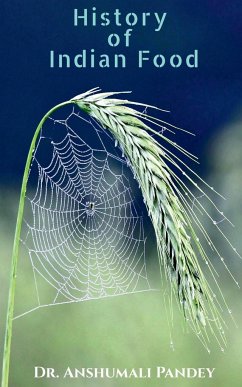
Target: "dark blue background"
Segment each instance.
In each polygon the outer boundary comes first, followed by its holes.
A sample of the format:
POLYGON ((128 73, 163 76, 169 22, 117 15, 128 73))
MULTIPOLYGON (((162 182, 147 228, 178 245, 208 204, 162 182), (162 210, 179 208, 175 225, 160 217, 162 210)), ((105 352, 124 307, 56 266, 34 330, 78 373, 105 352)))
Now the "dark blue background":
POLYGON ((2 184, 11 183, 20 184, 29 145, 36 126, 43 115, 53 106, 95 86, 100 86, 104 91, 117 90, 133 90, 131 99, 157 105, 173 112, 165 118, 171 122, 194 132, 200 137, 180 136, 176 140, 201 157, 210 138, 223 124, 229 121, 242 102, 242 54, 242 0, 227 1, 217 0, 174 0, 170 1, 151 0, 147 2, 136 0, 108 1, 58 0, 32 1, 2 0, 2 7, 1 39, 2 43, 1 62, 1 146, 0 159, 2 184), (73 28, 73 9, 90 8, 95 5, 100 12, 111 12, 118 7, 123 14, 130 12, 167 12, 168 14, 161 32, 154 32, 154 24, 144 29, 135 26, 127 56, 132 64, 132 50, 136 52, 138 48, 149 49, 158 53, 187 55, 195 49, 199 49, 199 69, 171 68, 156 69, 151 64, 142 69, 130 65, 125 69, 50 69, 49 64, 49 51, 53 49, 60 53, 77 54, 83 49, 94 48, 103 53, 113 53, 114 49, 110 48, 107 43, 107 36, 113 32, 122 33, 127 27, 120 28, 113 26, 108 28, 100 27, 73 28))

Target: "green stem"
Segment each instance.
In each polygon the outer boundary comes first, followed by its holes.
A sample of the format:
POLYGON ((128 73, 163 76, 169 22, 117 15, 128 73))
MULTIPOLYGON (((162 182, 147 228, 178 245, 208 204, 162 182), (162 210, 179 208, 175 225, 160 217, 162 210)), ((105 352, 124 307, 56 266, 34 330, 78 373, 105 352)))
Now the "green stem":
POLYGON ((18 213, 16 225, 12 257, 10 280, 7 315, 3 357, 2 378, 2 387, 8 387, 9 372, 10 360, 11 346, 12 332, 12 326, 14 310, 14 303, 16 283, 17 271, 17 267, 19 252, 19 247, 23 216, 24 210, 26 190, 31 163, 37 140, 42 127, 45 122, 52 113, 63 106, 74 103, 71 101, 66 101, 57 105, 47 112, 45 116, 41 120, 35 132, 30 146, 23 177, 21 190, 20 197, 18 213))

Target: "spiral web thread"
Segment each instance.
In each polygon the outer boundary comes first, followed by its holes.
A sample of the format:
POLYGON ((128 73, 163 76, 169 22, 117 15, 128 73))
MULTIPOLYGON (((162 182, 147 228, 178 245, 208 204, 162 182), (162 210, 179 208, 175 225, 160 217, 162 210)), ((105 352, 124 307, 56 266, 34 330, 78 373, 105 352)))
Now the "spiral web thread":
POLYGON ((129 178, 126 175, 127 171, 126 160, 111 153, 105 148, 102 138, 104 131, 89 123, 87 128, 90 132, 90 136, 96 135, 100 144, 100 149, 94 149, 83 140, 71 127, 72 120, 78 125, 80 133, 85 120, 73 110, 66 120, 55 120, 51 117, 53 132, 58 132, 61 126, 63 135, 59 141, 54 141, 51 137, 46 137, 42 131, 34 156, 30 174, 30 179, 34 168, 38 171, 38 176, 34 194, 27 198, 30 205, 31 221, 25 220, 27 227, 27 233, 25 238, 22 242, 27 247, 33 270, 38 301, 38 307, 45 306, 41 304, 41 295, 38 289, 38 281, 39 275, 55 289, 54 295, 48 305, 73 302, 127 294, 151 289, 147 275, 145 253, 145 240, 143 218, 138 215, 129 178), (45 166, 38 158, 39 150, 43 141, 47 141, 52 150, 52 155, 49 163, 45 166))

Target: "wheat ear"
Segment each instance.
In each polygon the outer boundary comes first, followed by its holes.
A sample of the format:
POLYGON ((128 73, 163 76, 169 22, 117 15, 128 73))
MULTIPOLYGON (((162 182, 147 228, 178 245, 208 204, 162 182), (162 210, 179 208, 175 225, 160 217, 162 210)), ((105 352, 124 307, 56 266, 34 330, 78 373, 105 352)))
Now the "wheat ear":
MULTIPOLYGON (((212 331, 220 345, 226 341, 222 327, 223 321, 214 300, 214 296, 198 262, 197 253, 208 263, 207 257, 192 226, 192 221, 187 202, 178 187, 182 182, 174 174, 165 160, 176 163, 169 153, 148 132, 153 130, 146 122, 157 123, 156 119, 146 114, 127 106, 135 103, 129 101, 112 98, 116 93, 100 93, 97 88, 72 99, 78 106, 96 120, 105 129, 109 130, 125 156, 141 189, 145 203, 155 231, 157 242, 160 265, 164 266, 166 275, 176 295, 185 317, 191 324, 196 333, 202 336, 201 340, 205 343, 207 339, 207 327, 212 331)), ((210 240, 203 228, 199 225, 204 235, 210 240)))

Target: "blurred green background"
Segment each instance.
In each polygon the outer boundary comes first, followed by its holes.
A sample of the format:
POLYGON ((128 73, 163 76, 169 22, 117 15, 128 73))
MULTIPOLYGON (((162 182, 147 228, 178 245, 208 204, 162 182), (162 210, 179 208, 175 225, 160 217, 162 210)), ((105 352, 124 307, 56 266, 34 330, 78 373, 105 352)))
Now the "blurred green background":
MULTIPOLYGON (((28 148, 36 124, 50 107, 93 87, 100 86, 104 91, 117 90, 133 90, 132 99, 171 110, 170 121, 196 133, 199 137, 181 136, 176 141, 201 158, 202 166, 197 166, 197 171, 229 200, 215 199, 236 227, 226 225, 226 234, 238 250, 242 253, 242 144, 241 115, 234 113, 242 102, 241 41, 242 0, 205 0, 201 1, 187 0, 151 0, 147 3, 139 0, 103 0, 99 2, 83 0, 49 0, 45 2, 29 0, 2 0, 1 4, 2 30, 1 90, 3 98, 1 120, 1 132, 0 241, 0 337, 1 349, 3 341, 11 255, 18 204, 21 177, 28 148), (123 15, 129 12, 167 12, 167 19, 161 33, 154 33, 155 18, 147 28, 137 27, 133 33, 132 47, 126 50, 129 66, 125 69, 52 69, 49 65, 49 51, 53 49, 61 53, 75 54, 84 49, 94 49, 98 52, 113 53, 113 48, 107 45, 107 35, 118 31, 113 24, 107 29, 100 27, 74 28, 72 24, 73 8, 90 8, 96 6, 99 12, 112 12, 119 7, 123 15), (185 57, 195 49, 199 49, 199 68, 194 71, 185 68, 160 70, 148 65, 139 70, 136 66, 134 52, 140 49, 150 49, 154 55, 161 52, 168 56, 177 53, 185 57)), ((152 292, 129 296, 41 309, 14 322, 10 387, 55 386, 129 386, 133 385, 166 386, 242 386, 242 306, 241 293, 232 282, 228 275, 224 274, 220 278, 223 291, 233 312, 238 328, 226 316, 228 345, 224 353, 212 343, 210 356, 193 335, 185 333, 180 313, 174 313, 173 339, 176 351, 171 351, 169 333, 162 301, 162 294, 152 292), (216 367, 215 375, 212 380, 155 379, 147 380, 50 380, 33 378, 35 365, 54 367, 62 372, 66 367, 153 367, 161 365, 168 367, 216 367)), ((24 280, 17 288, 16 307, 31 305, 36 295, 32 292, 32 272, 27 255, 20 258, 19 273, 24 280)), ((214 235, 225 256, 232 271, 240 281, 242 273, 242 262, 234 255, 226 242, 214 235)), ((149 257, 154 261, 158 260, 154 249, 149 251, 149 257)), ((125 31, 125 26, 119 30, 122 35, 125 31)), ((220 273, 223 268, 217 263, 220 273)), ((214 226, 208 232, 214 233, 214 226)))
MULTIPOLYGON (((174 352, 170 347, 170 334, 160 292, 152 292, 58 306, 40 309, 14 321, 10 377, 10 387, 43 386, 47 387, 58 386, 160 386, 226 386, 240 387, 242 383, 242 304, 241 293, 226 273, 220 277, 221 286, 237 324, 237 329, 226 314, 225 318, 228 325, 227 333, 228 345, 224 352, 211 342, 211 351, 209 355, 193 334, 187 332, 180 314, 174 304, 174 320, 172 334, 174 345, 174 352), (186 367, 205 367, 216 368, 213 379, 155 379, 109 379, 34 379, 34 369, 36 365, 55 368, 57 372, 63 373, 67 367, 76 368, 88 367, 131 368, 164 366, 172 369, 186 367)), ((226 226, 226 235, 241 253, 242 251, 242 212, 241 208, 242 192, 242 143, 241 118, 238 113, 233 121, 216 133, 204 152, 207 158, 204 162, 208 165, 209 175, 204 178, 226 197, 226 202, 218 197, 217 202, 236 227, 226 226)), ((0 265, 1 295, 1 345, 3 341, 11 254, 17 210, 19 191, 1 186, 0 197, 0 224, 1 246, 0 265)), ((16 307, 31 304, 34 296, 32 289, 32 272, 27 255, 22 255, 19 264, 19 272, 25 280, 17 288, 16 307)), ((232 252, 225 240, 219 237, 216 241, 224 252, 228 265, 241 283, 242 263, 232 252)), ((157 258, 155 250, 147 252, 155 262, 157 258)), ((214 227, 208 231, 213 235, 214 227)), ((199 142, 198 137, 193 143, 199 142)))

